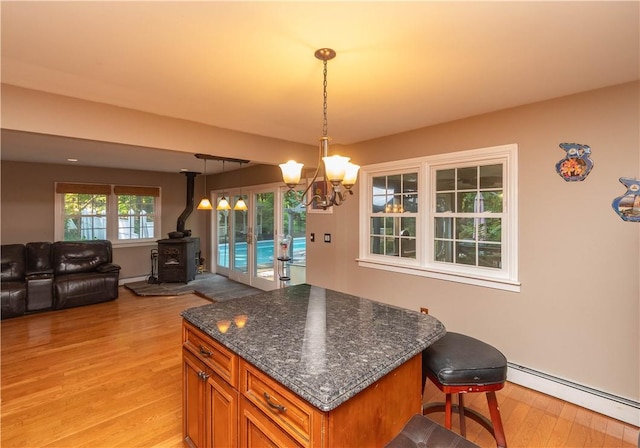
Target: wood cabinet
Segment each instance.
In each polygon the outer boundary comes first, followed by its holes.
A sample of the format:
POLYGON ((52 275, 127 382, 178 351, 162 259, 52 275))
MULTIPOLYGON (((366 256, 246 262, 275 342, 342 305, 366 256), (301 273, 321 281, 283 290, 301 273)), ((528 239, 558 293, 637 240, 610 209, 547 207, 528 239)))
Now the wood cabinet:
POLYGON ((240 442, 242 447, 251 447, 256 434, 261 428, 265 428, 265 438, 269 439, 276 438, 288 442, 277 446, 323 447, 323 431, 326 415, 315 407, 303 400, 250 364, 241 359, 240 364, 240 392, 243 397, 241 407, 242 411, 241 420, 240 442))
POLYGON ((183 330, 183 433, 187 443, 198 448, 209 447, 237 447, 238 424, 237 426, 238 406, 237 375, 237 356, 201 333, 193 327, 185 324, 183 330))
POLYGON ((421 354, 417 355, 343 403, 330 411, 323 411, 301 398, 260 370, 206 335, 185 320, 183 327, 184 403, 184 434, 186 442, 197 447, 299 447, 310 448, 355 446, 366 447, 382 447, 399 432, 412 415, 421 412, 421 354))

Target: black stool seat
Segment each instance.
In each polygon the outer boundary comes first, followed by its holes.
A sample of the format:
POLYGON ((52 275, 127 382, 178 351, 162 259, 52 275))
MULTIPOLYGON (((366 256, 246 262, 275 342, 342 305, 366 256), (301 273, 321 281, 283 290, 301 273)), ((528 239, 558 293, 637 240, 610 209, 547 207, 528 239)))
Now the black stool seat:
POLYGON ((419 414, 412 417, 397 436, 388 443, 384 448, 426 448, 430 447, 437 448, 478 448, 478 446, 457 434, 439 425, 430 419, 419 414))
POLYGON ((446 335, 427 348, 423 354, 423 366, 435 375, 440 383, 444 385, 480 385, 505 383, 507 375, 507 360, 501 352, 492 346, 474 338, 458 333, 448 332, 446 335))
POLYGON ((445 411, 445 429, 452 429, 452 410, 457 410, 460 416, 460 431, 462 436, 466 436, 465 414, 488 430, 496 440, 497 446, 503 448, 507 446, 495 392, 503 388, 507 375, 507 360, 501 352, 492 346, 474 338, 458 333, 447 332, 443 337, 422 352, 422 369, 423 389, 428 377, 445 395, 445 403, 430 403, 423 405, 423 414, 445 411), (476 392, 486 393, 491 421, 474 409, 465 409, 463 395, 476 392), (454 405, 451 398, 455 393, 458 397, 458 404, 454 405))

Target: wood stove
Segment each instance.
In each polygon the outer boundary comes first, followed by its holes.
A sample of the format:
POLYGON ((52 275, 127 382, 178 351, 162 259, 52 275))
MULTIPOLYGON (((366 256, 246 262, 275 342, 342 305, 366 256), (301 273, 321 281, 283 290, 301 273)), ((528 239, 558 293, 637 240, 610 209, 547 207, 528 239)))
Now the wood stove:
POLYGON ((197 237, 186 237, 184 238, 173 238, 158 240, 158 282, 163 283, 173 283, 178 282, 187 283, 195 279, 199 263, 200 253, 200 239, 197 237))

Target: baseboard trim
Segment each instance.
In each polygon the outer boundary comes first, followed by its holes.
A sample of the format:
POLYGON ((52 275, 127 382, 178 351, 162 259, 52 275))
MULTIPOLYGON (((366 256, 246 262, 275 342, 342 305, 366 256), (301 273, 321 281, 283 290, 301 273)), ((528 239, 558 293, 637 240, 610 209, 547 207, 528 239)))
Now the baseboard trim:
POLYGON ((138 276, 140 277, 123 278, 119 279, 119 286, 123 286, 124 284, 129 283, 141 281, 145 281, 150 277, 148 276, 138 276))
POLYGON ((566 380, 516 364, 508 363, 507 379, 511 382, 552 396, 613 418, 635 426, 640 426, 640 402, 621 397, 604 392, 566 380))

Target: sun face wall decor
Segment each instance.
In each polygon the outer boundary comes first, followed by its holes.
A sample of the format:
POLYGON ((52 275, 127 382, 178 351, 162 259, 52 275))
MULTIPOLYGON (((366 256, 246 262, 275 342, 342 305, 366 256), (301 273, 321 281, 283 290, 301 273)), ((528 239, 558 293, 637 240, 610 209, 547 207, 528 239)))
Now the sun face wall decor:
POLYGON ((556 164, 556 171, 564 180, 568 182, 584 180, 590 172, 593 167, 593 161, 589 158, 591 151, 590 146, 574 143, 561 143, 559 146, 566 152, 565 157, 556 164))

